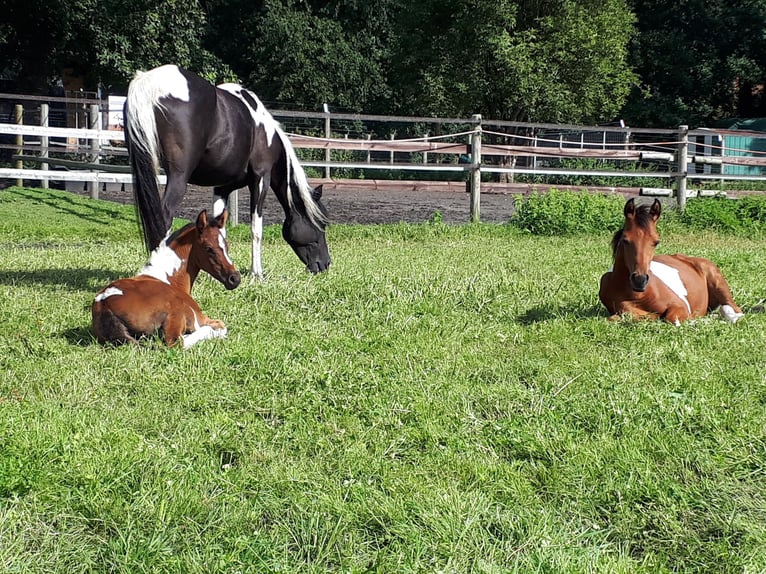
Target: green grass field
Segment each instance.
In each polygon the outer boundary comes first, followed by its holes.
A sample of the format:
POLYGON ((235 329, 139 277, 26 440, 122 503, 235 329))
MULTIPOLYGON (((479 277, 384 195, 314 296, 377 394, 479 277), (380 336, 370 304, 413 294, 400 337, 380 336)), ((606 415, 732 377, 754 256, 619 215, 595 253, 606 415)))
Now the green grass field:
MULTIPOLYGON (((118 348, 101 347, 91 338, 89 305, 95 293, 113 279, 134 274, 146 261, 132 209, 58 192, 14 188, 0 191, 0 571, 5 573, 432 572, 488 573, 641 572, 757 573, 766 571, 766 354, 764 350, 766 249, 761 239, 662 228, 662 251, 708 256, 720 265, 747 316, 734 326, 713 315, 676 328, 660 322, 608 322, 597 298, 599 276, 610 266, 609 234, 538 238, 505 225, 443 225, 331 226, 328 235, 334 262, 328 274, 309 276, 273 225, 267 228, 263 257, 268 280, 228 291, 205 275, 194 291, 205 313, 228 322, 229 338, 202 342, 190 350, 166 349, 157 339, 118 348)), ((241 266, 249 260, 249 230, 242 225, 229 231, 232 255, 241 266)))

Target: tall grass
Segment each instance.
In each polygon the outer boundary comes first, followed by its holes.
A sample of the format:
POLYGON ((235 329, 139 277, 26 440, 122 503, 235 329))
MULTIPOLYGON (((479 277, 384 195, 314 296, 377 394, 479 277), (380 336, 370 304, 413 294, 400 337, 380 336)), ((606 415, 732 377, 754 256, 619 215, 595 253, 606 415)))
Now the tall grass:
MULTIPOLYGON (((765 297, 763 243, 746 236, 690 232, 676 225, 663 235, 662 250, 708 256, 721 266, 747 316, 734 326, 712 316, 675 328, 659 322, 608 322, 597 300, 598 278, 610 264, 609 232, 540 238, 508 226, 483 225, 452 227, 444 224, 330 227, 329 236, 334 262, 329 273, 310 277, 272 226, 263 247, 267 280, 228 292, 208 277, 200 278, 194 294, 207 314, 227 321, 230 338, 205 342, 189 350, 167 350, 157 339, 119 348, 99 347, 90 335, 88 307, 96 291, 110 280, 135 273, 145 259, 131 209, 60 193, 13 189, 0 191, 0 569, 5 572, 659 572, 761 572, 766 570, 766 395, 763 314, 755 311, 765 297)), ((249 258, 248 230, 241 226, 229 234, 235 262, 249 258)))

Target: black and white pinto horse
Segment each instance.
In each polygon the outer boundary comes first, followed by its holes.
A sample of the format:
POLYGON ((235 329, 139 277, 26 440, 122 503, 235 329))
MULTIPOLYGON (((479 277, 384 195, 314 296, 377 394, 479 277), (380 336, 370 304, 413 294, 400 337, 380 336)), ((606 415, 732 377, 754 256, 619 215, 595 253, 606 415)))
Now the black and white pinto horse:
POLYGON ((146 72, 138 72, 130 84, 125 107, 125 129, 133 179, 134 196, 147 249, 152 252, 166 236, 188 184, 214 187, 213 213, 216 218, 225 210, 231 192, 245 186, 249 187, 252 240, 251 273, 262 278, 261 250, 264 200, 269 187, 273 190, 286 214, 281 234, 310 272, 316 273, 326 270, 331 261, 325 234, 327 220, 325 208, 321 202, 321 186, 315 189, 310 186, 289 139, 255 94, 236 84, 214 86, 199 76, 173 65, 165 65, 146 72), (164 194, 160 195, 157 176, 161 165, 167 177, 164 194))

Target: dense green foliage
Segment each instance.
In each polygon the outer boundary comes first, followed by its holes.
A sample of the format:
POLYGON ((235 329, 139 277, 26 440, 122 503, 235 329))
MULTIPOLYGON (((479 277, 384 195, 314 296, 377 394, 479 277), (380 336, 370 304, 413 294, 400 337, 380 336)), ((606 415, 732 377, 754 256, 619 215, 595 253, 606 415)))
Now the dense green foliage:
POLYGON ((766 0, 690 0, 680 3, 673 0, 633 0, 632 5, 638 18, 630 49, 630 64, 640 78, 640 84, 628 100, 624 110, 624 118, 632 125, 665 127, 686 124, 692 126, 710 126, 711 121, 724 117, 761 117, 766 115, 766 100, 763 96, 763 85, 766 78, 766 47, 763 31, 766 26, 766 0))
MULTIPOLYGON (((227 321, 230 336, 183 351, 165 349, 157 340, 120 348, 99 347, 90 336, 88 307, 95 292, 113 278, 134 273, 145 257, 132 209, 57 192, 11 188, 0 195, 0 571, 29 573, 118 572, 190 573, 259 572, 647 572, 760 572, 766 570, 766 428, 763 351, 765 250, 753 238, 676 228, 662 234, 662 249, 711 257, 721 266, 747 316, 734 326, 713 315, 678 328, 658 322, 608 322, 596 296, 599 275, 610 265, 609 232, 555 238, 532 236, 507 225, 331 226, 328 233, 335 261, 328 274, 308 276, 274 226, 267 228, 264 256, 268 279, 229 292, 203 276, 194 295, 210 315, 227 321)), ((248 229, 242 225, 229 233, 234 261, 245 261, 249 252, 248 229)))
POLYGON ((186 66, 215 82, 237 78, 270 102, 279 101, 316 110, 328 102, 334 109, 386 114, 464 117, 481 112, 486 118, 569 123, 592 123, 625 119, 630 125, 663 127, 708 125, 720 117, 765 115, 766 45, 761 34, 766 22, 766 0, 738 1, 605 0, 433 0, 411 1, 231 0, 53 0, 41 3, 3 0, 0 27, 0 76, 20 91, 46 91, 48 82, 66 73, 85 78, 85 89, 95 90, 98 82, 120 94, 135 71, 170 62, 186 66))
POLYGON ((622 225, 622 209, 624 205, 624 198, 620 195, 610 195, 582 193, 572 193, 553 190, 543 194, 534 192, 525 198, 516 197, 515 210, 511 223, 515 226, 536 235, 569 235, 581 233, 594 233, 613 232, 622 225))
MULTIPOLYGON (((612 195, 564 192, 553 190, 545 194, 533 193, 528 196, 516 198, 516 210, 511 220, 512 225, 536 235, 566 235, 614 231, 620 228, 623 222, 622 209, 625 200, 622 195, 612 195)), ((753 237, 762 237, 766 232, 766 196, 747 196, 739 199, 729 199, 722 197, 689 199, 682 214, 675 209, 666 207, 661 221, 662 227, 671 226, 700 231, 713 230, 718 232, 753 237)))

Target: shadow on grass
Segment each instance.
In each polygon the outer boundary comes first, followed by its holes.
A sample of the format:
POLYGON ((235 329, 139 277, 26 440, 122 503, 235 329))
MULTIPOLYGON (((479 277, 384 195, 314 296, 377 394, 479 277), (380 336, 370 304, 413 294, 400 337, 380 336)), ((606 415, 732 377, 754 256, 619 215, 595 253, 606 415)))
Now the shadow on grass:
POLYGON ((124 217, 124 207, 104 201, 98 202, 69 193, 38 189, 33 190, 22 188, 10 188, 2 191, 7 195, 14 195, 21 199, 31 200, 53 208, 64 213, 101 225, 108 224, 114 220, 124 217))
POLYGON ((574 306, 566 306, 542 305, 544 306, 534 307, 528 310, 524 313, 516 317, 516 321, 523 325, 530 325, 536 323, 557 319, 570 318, 583 319, 597 317, 602 317, 606 319, 607 315, 603 307, 596 305, 590 307, 574 306))
POLYGON ((61 335, 70 345, 82 347, 88 347, 94 345, 98 345, 93 332, 90 326, 82 326, 80 327, 72 328, 61 332, 61 335))
POLYGON ((75 269, 58 268, 52 269, 28 271, 22 270, 8 270, 0 271, 0 284, 13 286, 14 285, 32 286, 39 285, 61 285, 77 291, 93 291, 94 293, 112 281, 126 275, 124 271, 120 272, 104 269, 75 269))

